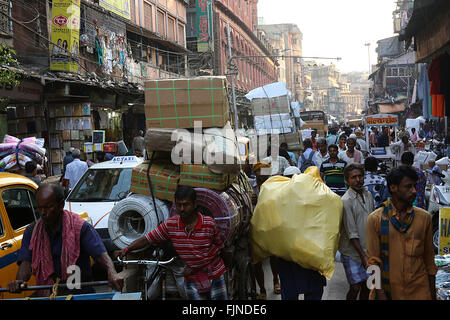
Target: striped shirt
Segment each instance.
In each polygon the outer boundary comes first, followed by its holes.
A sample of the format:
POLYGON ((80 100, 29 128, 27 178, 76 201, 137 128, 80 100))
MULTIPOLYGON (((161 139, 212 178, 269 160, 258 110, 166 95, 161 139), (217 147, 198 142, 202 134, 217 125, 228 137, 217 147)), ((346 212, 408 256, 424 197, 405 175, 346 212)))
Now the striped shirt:
POLYGON ((334 164, 330 162, 330 158, 322 163, 320 169, 320 173, 324 175, 324 181, 327 186, 334 192, 340 196, 343 196, 347 190, 347 188, 344 177, 344 169, 347 163, 343 160, 339 160, 334 164))
POLYGON ((219 230, 213 218, 197 213, 199 218, 197 223, 193 230, 187 233, 186 228, 179 215, 171 217, 162 223, 155 229, 146 235, 148 242, 156 244, 170 240, 181 259, 185 262, 187 266, 193 269, 193 273, 185 277, 185 279, 192 282, 196 281, 195 272, 202 270, 207 270, 209 279, 214 279, 220 276, 226 271, 225 266, 220 256, 220 252, 224 245, 220 237, 219 230))

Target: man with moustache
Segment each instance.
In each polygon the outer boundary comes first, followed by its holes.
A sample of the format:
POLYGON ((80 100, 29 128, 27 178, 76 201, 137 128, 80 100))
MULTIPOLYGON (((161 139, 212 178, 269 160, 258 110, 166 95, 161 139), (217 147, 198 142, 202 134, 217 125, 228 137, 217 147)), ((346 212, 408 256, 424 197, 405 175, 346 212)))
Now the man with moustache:
POLYGON ((413 205, 417 195, 416 186, 418 175, 413 168, 406 166, 401 166, 393 169, 387 176, 387 184, 392 197, 382 204, 384 205, 370 214, 367 220, 366 231, 366 238, 368 261, 369 266, 373 265, 380 268, 381 288, 375 288, 376 298, 380 300, 436 300, 435 280, 437 269, 434 258, 434 248, 432 239, 433 233, 430 213, 413 205))
MULTIPOLYGON (((28 226, 23 234, 22 246, 18 254, 17 261, 19 268, 16 279, 8 285, 10 293, 20 293, 33 273, 38 285, 52 285, 58 282, 65 283, 70 275, 68 269, 75 264, 80 269, 82 282, 89 282, 93 281, 90 256, 95 258, 98 264, 106 270, 110 286, 116 290, 121 291, 123 284, 123 279, 118 275, 110 258, 97 232, 91 224, 85 221, 77 214, 64 209, 64 190, 61 186, 54 184, 42 184, 36 192, 37 209, 41 218, 28 226)), ((81 287, 81 289, 75 289, 71 290, 63 288, 58 291, 58 295, 94 293, 94 289, 90 287, 81 287)), ((39 290, 33 295, 46 296, 50 294, 49 290, 39 290)))
POLYGON ((344 178, 349 188, 342 198, 344 206, 340 240, 339 241, 339 250, 341 254, 341 258, 350 287, 347 296, 347 300, 357 300, 359 294, 359 300, 368 300, 369 296, 369 291, 365 283, 369 276, 366 270, 368 266, 367 262, 365 234, 365 230, 367 218, 374 209, 374 203, 372 195, 369 191, 364 188, 364 167, 360 164, 353 163, 346 166, 344 170, 344 178))
POLYGON ((194 188, 187 186, 179 186, 175 193, 175 204, 178 215, 167 219, 151 232, 139 238, 133 242, 126 248, 116 253, 121 257, 125 257, 128 252, 140 249, 149 245, 155 245, 170 240, 179 256, 186 264, 184 275, 185 281, 185 289, 188 300, 203 300, 207 299, 216 300, 227 300, 227 296, 226 285, 224 275, 226 268, 224 263, 220 255, 224 245, 220 237, 219 230, 213 218, 199 213, 196 207, 196 194, 194 188))

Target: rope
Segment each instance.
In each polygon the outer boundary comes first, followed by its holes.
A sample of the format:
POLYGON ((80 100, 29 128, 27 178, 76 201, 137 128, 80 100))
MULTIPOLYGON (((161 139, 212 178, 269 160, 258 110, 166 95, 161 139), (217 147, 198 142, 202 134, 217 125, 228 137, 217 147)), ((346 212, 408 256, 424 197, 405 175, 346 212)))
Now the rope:
POLYGON ((60 278, 57 278, 55 284, 53 286, 51 295, 49 297, 50 301, 51 300, 55 299, 57 295, 58 287, 60 280, 60 278))

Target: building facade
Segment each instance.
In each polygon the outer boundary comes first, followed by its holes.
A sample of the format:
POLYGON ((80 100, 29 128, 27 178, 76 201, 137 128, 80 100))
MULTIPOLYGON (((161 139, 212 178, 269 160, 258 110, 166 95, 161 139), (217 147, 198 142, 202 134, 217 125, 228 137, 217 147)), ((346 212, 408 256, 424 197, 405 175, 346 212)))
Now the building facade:
POLYGON ((87 150, 85 157, 92 159, 95 153, 89 146, 94 130, 104 131, 106 141, 124 141, 129 147, 137 129, 145 129, 144 102, 144 80, 152 79, 186 76, 186 11, 187 3, 182 0, 126 0, 121 2, 105 0, 62 0, 53 2, 38 0, 31 1, 21 0, 7 1, 1 0, 0 11, 9 13, 8 19, 0 19, 0 43, 9 44, 16 52, 20 66, 1 66, 21 77, 20 84, 15 87, 0 87, 0 95, 3 99, 1 112, 7 115, 7 133, 21 138, 31 136, 43 137, 48 154, 50 174, 60 174, 62 159, 69 148, 74 147, 87 150), (69 34, 71 38, 64 38, 64 34, 69 34))
POLYGON ((278 80, 286 83, 287 88, 291 91, 293 100, 295 101, 304 102, 304 97, 302 75, 302 45, 303 35, 297 25, 293 24, 276 24, 272 25, 259 25, 258 29, 262 31, 274 49, 276 54, 282 56, 278 58, 280 62, 278 80))

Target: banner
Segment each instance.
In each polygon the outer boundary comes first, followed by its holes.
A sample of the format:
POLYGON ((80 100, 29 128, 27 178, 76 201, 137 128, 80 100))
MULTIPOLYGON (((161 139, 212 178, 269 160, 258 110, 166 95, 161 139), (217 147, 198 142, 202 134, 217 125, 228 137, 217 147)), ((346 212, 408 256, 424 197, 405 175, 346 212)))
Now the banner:
POLYGON ((80 17, 80 0, 53 0, 52 13, 52 29, 51 42, 52 40, 50 59, 50 70, 54 71, 79 72, 79 39, 80 17))
POLYGON ((398 124, 398 117, 397 115, 383 114, 375 114, 377 115, 373 115, 367 116, 365 118, 365 122, 366 126, 397 126, 398 124))
POLYGON ((199 52, 206 52, 210 50, 214 51, 213 33, 212 12, 212 5, 211 0, 196 0, 197 30, 197 39, 198 43, 197 47, 199 52))
POLYGON ((129 20, 131 19, 130 6, 130 0, 100 0, 99 3, 100 6, 124 18, 129 20))
POLYGON ((450 254, 450 208, 441 208, 440 211, 439 223, 440 247, 439 254, 442 255, 446 254, 450 254))

